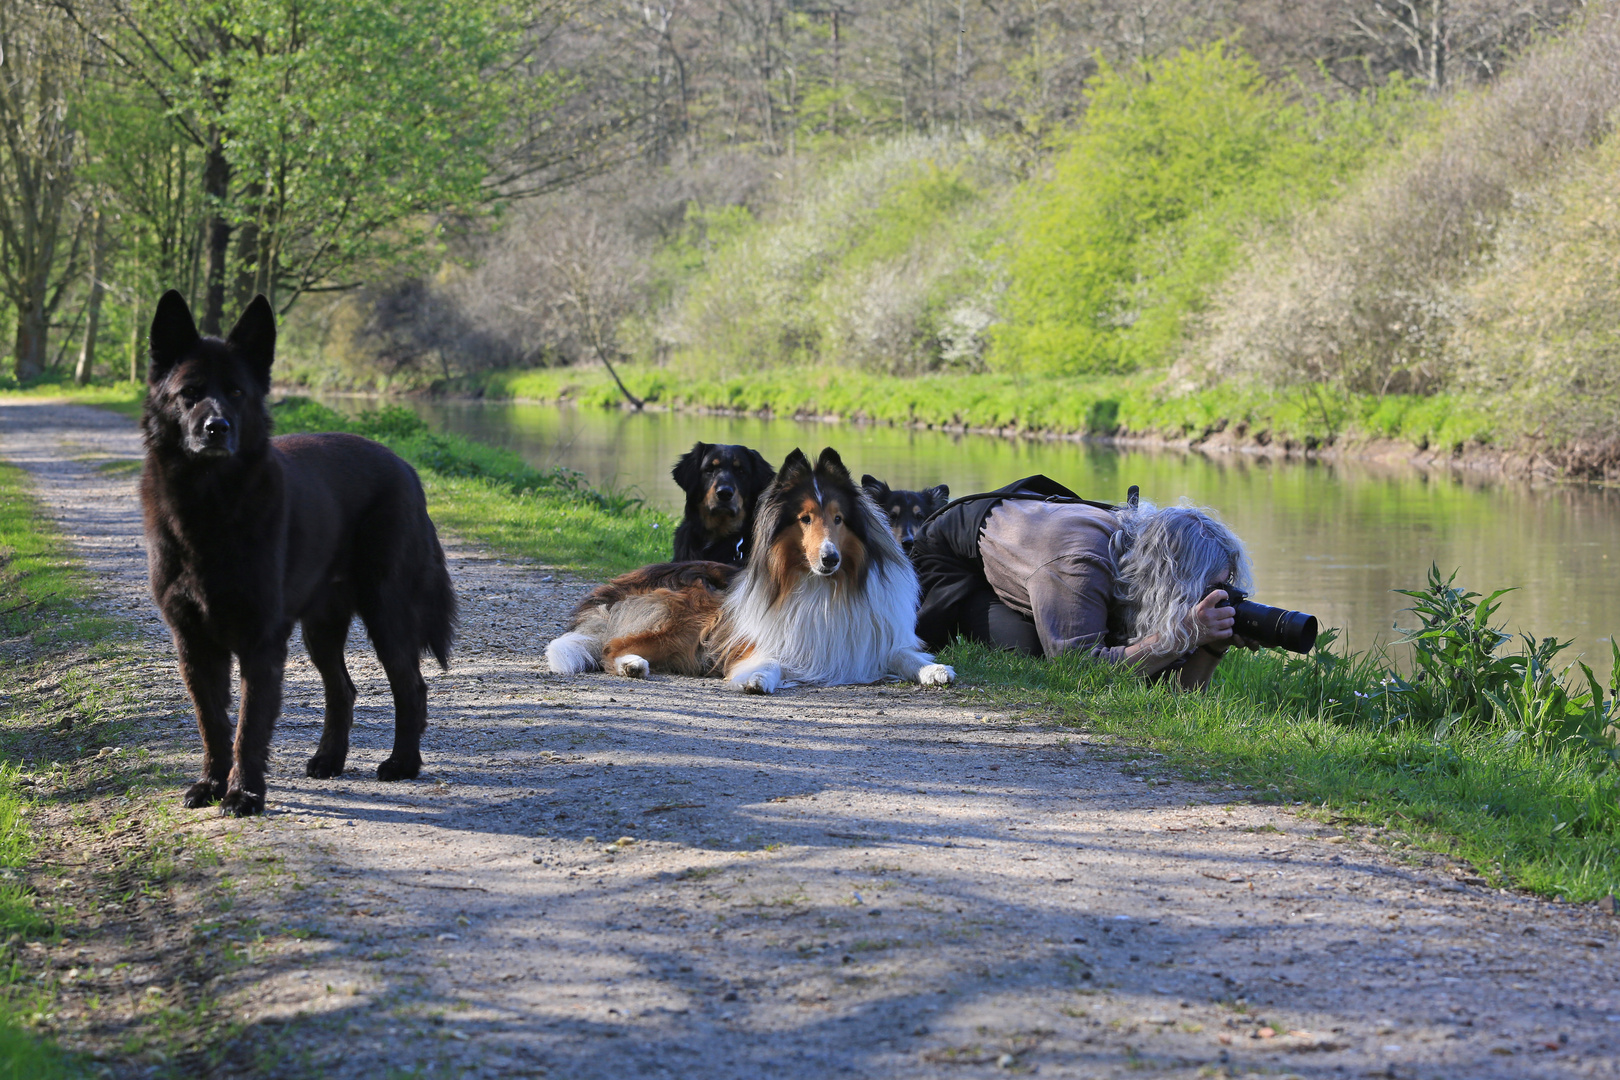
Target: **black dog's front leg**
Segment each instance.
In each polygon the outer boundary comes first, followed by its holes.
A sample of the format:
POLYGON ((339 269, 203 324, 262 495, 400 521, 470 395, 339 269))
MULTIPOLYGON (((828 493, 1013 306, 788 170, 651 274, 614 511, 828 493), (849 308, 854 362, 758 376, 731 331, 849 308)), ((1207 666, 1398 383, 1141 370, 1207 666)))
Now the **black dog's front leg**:
POLYGON ((200 808, 214 804, 225 794, 232 761, 231 737, 228 719, 230 687, 231 654, 207 636, 190 641, 177 632, 174 636, 182 678, 193 701, 204 752, 201 777, 184 792, 183 803, 188 808, 200 808))
POLYGON ((263 645, 240 657, 242 681, 242 702, 234 748, 234 762, 221 808, 223 813, 234 816, 251 816, 264 811, 269 744, 275 721, 280 712, 286 651, 285 642, 263 645))

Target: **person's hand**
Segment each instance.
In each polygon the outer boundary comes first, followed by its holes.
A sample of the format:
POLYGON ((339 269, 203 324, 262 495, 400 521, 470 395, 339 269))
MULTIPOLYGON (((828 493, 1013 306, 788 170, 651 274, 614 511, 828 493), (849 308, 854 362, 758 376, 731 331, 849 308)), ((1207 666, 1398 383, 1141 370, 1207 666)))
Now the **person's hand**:
POLYGON ((1234 631, 1228 643, 1233 647, 1237 647, 1246 649, 1250 651, 1257 651, 1262 647, 1259 643, 1244 637, 1238 634, 1234 631))
POLYGON ((1236 609, 1230 605, 1226 591, 1218 588, 1213 590, 1195 607, 1190 617, 1195 633, 1194 645, 1199 647, 1215 643, 1233 644, 1236 609))

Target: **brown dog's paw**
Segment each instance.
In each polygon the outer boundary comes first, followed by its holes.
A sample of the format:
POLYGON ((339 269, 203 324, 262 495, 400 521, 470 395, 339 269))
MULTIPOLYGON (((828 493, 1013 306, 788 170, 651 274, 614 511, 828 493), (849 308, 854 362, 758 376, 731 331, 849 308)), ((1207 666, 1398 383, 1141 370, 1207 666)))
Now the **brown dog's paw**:
POLYGON ((221 801, 221 815, 226 816, 243 817, 259 815, 264 812, 265 798, 262 793, 254 793, 239 788, 228 791, 221 801))
POLYGON ((202 778, 186 789, 183 798, 183 805, 189 809, 203 808, 212 805, 219 800, 224 785, 209 778, 202 778))
POLYGON ((419 757, 407 761, 390 757, 378 765, 377 776, 380 781, 386 782, 409 779, 415 779, 420 774, 421 762, 419 757))
POLYGON ((326 779, 338 776, 343 773, 346 759, 342 757, 337 757, 318 753, 309 759, 306 768, 306 775, 311 778, 326 779))

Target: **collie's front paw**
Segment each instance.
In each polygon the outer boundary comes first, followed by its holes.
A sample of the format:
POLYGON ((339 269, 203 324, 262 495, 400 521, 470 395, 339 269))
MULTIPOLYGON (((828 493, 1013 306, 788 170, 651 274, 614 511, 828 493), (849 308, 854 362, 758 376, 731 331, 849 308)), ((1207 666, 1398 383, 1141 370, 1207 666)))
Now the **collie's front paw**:
POLYGON ((742 689, 745 693, 756 694, 771 694, 774 690, 774 680, 769 679, 766 674, 761 672, 749 676, 742 684, 742 689))
POLYGON ((922 667, 918 672, 918 683, 922 686, 940 686, 952 684, 955 679, 955 673, 953 668, 947 665, 939 664, 930 664, 922 667))
POLYGON ((632 654, 627 654, 617 658, 614 662, 614 669, 617 674, 623 677, 640 679, 646 677, 650 672, 650 664, 645 658, 632 654))

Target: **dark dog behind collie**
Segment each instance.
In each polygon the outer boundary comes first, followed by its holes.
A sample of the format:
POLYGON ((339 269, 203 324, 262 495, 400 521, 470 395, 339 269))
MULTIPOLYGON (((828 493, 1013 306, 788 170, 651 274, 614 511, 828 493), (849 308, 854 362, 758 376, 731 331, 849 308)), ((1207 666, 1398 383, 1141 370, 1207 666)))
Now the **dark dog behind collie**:
POLYGON ((225 813, 241 816, 263 812, 269 739, 279 711, 288 639, 296 622, 325 687, 325 722, 319 748, 306 767, 309 777, 335 777, 344 771, 356 692, 344 664, 344 646, 354 614, 362 618, 392 688, 396 710, 393 752, 376 770, 379 780, 413 779, 420 772, 420 737, 426 725, 426 688, 418 667, 424 651, 447 665, 457 604, 418 478, 409 465, 377 443, 347 434, 292 435, 271 439, 267 401, 276 334, 272 309, 263 296, 255 298, 225 340, 200 337, 183 297, 171 290, 160 300, 151 329, 151 360, 143 426, 147 454, 141 484, 151 587, 175 641, 181 673, 195 706, 204 752, 202 776, 184 795, 188 808, 220 802, 225 813), (233 742, 229 715, 232 656, 240 664, 241 708, 233 742))
POLYGON ((886 514, 891 529, 905 552, 909 554, 913 546, 916 530, 926 519, 949 503, 949 490, 947 485, 939 485, 919 491, 892 489, 884 482, 868 474, 862 477, 861 486, 886 514))
POLYGON ((776 471, 759 452, 739 445, 697 443, 678 460, 671 475, 686 494, 684 518, 674 535, 673 554, 674 561, 705 560, 740 565, 746 561, 752 540, 753 514, 758 497, 772 481, 776 471))

